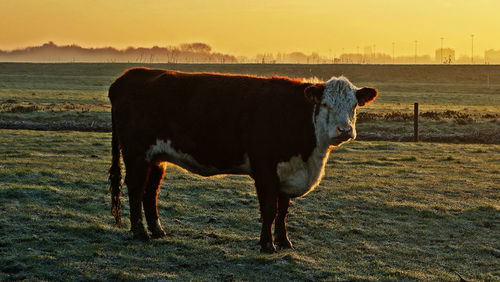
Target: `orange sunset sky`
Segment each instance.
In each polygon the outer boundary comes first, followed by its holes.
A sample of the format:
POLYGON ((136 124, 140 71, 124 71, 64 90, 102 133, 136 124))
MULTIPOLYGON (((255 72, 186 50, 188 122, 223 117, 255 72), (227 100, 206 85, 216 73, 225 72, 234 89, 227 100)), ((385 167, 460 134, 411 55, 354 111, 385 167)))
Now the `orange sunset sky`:
POLYGON ((302 51, 306 53, 317 52, 325 56, 334 56, 344 52, 356 52, 358 45, 361 50, 366 46, 373 46, 376 52, 392 53, 392 42, 395 42, 396 55, 412 55, 414 51, 414 40, 418 41, 418 54, 431 54, 442 45, 440 38, 444 37, 444 47, 454 48, 458 55, 471 55, 471 34, 474 34, 474 55, 483 56, 485 49, 500 49, 500 1, 494 0, 314 0, 307 1, 301 0, 164 0, 0 0, 0 49, 9 50, 53 41, 57 44, 76 44, 86 47, 98 47, 111 46, 124 49, 129 46, 144 47, 174 45, 191 42, 203 42, 209 44, 216 51, 238 55, 253 56, 258 53, 302 51))

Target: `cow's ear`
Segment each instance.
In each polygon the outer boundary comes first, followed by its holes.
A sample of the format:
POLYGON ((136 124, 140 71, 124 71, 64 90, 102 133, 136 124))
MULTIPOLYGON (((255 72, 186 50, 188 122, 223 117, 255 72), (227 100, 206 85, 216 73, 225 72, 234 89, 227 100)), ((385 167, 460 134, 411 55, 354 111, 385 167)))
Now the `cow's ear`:
POLYGON ((364 87, 356 91, 356 96, 358 101, 358 105, 361 106, 363 106, 370 103, 371 102, 377 97, 378 93, 377 89, 368 87, 364 87))
POLYGON ((322 84, 314 84, 310 86, 309 86, 304 90, 304 94, 307 100, 311 102, 311 103, 320 104, 322 100, 324 89, 324 85, 322 84))

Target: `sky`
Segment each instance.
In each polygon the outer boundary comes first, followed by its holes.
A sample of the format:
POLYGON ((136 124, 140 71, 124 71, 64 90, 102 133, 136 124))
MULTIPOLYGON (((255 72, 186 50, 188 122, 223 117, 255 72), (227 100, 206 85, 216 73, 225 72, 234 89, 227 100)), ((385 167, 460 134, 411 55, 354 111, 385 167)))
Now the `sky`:
POLYGON ((258 53, 269 53, 301 51, 307 54, 314 52, 330 57, 345 53, 363 52, 365 46, 370 46, 377 52, 392 54, 392 43, 394 42, 396 56, 414 55, 416 40, 418 54, 433 54, 441 45, 442 37, 444 47, 454 48, 458 56, 471 54, 472 44, 471 34, 474 34, 474 55, 483 56, 485 49, 500 49, 500 20, 497 15, 500 8, 500 0, 279 0, 58 0, 0 0, 0 49, 7 50, 42 44, 51 40, 58 45, 75 44, 85 47, 100 47, 111 46, 122 49, 129 46, 144 47, 177 45, 182 43, 199 42, 207 43, 216 51, 235 55, 254 56, 258 53))

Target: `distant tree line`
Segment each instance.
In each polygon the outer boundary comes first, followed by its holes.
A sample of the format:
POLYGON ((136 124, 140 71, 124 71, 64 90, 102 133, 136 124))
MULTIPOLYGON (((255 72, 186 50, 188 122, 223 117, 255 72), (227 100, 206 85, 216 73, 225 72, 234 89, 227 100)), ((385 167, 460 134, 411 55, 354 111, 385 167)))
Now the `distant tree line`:
MULTIPOLYGON (((463 54, 456 59, 454 49, 448 48, 436 49, 434 59, 425 54, 398 56, 393 56, 380 52, 374 52, 374 48, 370 46, 364 48, 364 52, 343 53, 327 57, 314 52, 308 55, 302 52, 280 53, 266 53, 258 54, 254 57, 237 56, 214 52, 210 46, 202 42, 181 44, 177 46, 169 46, 163 47, 155 46, 151 48, 138 47, 130 47, 121 50, 112 47, 96 48, 85 48, 74 44, 61 46, 51 41, 40 46, 35 46, 9 51, 0 50, 0 62, 120 62, 143 63, 255 63, 270 64, 279 63, 302 64, 409 64, 417 63, 422 64, 442 63, 447 64, 471 63, 471 58, 463 54)), ((474 56, 474 62, 490 64, 500 64, 500 50, 486 50, 484 56, 474 56)))
POLYGON ((76 45, 71 45, 59 46, 52 42, 48 42, 40 46, 35 46, 9 51, 4 51, 0 50, 0 61, 27 62, 128 62, 153 63, 237 63, 236 57, 231 55, 213 52, 211 47, 204 43, 189 43, 178 46, 158 47, 147 48, 139 47, 140 48, 131 47, 121 50, 112 47, 96 48, 86 48, 76 45))

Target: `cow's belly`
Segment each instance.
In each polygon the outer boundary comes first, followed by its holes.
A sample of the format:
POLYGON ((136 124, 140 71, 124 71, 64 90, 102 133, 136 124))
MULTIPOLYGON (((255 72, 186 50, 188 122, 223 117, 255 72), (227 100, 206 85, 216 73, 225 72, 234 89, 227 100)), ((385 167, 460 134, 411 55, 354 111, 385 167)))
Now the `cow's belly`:
POLYGON ((199 163, 194 156, 175 149, 171 144, 171 140, 166 141, 158 139, 156 143, 150 147, 146 153, 146 160, 149 162, 157 162, 155 163, 168 162, 174 164, 193 173, 195 173, 205 177, 210 176, 224 174, 250 174, 250 168, 249 159, 247 155, 242 156, 243 161, 241 164, 229 166, 224 168, 220 168, 213 166, 199 163))
POLYGON ((304 196, 316 188, 324 175, 324 168, 328 159, 328 153, 321 154, 321 150, 315 149, 307 161, 302 160, 301 156, 294 156, 288 161, 278 163, 277 171, 280 181, 280 192, 292 197, 299 197, 304 196))

